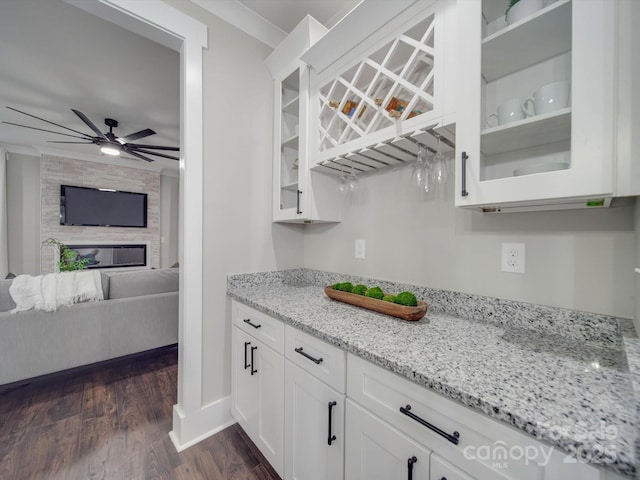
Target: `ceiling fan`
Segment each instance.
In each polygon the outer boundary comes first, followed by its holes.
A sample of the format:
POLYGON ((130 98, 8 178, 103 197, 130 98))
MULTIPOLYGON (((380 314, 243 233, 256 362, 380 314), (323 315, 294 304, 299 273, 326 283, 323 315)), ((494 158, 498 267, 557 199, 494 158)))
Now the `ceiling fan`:
POLYGON ((116 136, 112 129, 118 127, 118 122, 110 118, 105 118, 105 123, 109 128, 109 132, 104 133, 83 113, 74 109, 70 109, 96 134, 94 136, 72 129, 11 107, 7 106, 8 109, 65 129, 79 135, 73 135, 5 121, 2 123, 81 139, 85 141, 49 141, 49 143, 72 144, 94 144, 100 146, 101 152, 108 155, 118 156, 122 153, 151 163, 155 160, 146 156, 149 155, 176 160, 180 159, 175 156, 157 152, 151 150, 174 151, 180 151, 177 147, 130 143, 157 133, 149 128, 122 137, 116 136))

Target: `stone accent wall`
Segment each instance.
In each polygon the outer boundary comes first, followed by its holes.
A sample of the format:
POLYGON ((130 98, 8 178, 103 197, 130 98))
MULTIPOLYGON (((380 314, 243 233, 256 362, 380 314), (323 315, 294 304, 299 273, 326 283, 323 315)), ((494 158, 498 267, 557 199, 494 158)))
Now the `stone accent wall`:
MULTIPOLYGON (((67 244, 94 242, 98 243, 148 243, 150 268, 160 268, 160 173, 126 167, 116 166, 53 156, 43 155, 41 163, 41 242, 52 237, 67 244), (114 189, 147 194, 147 228, 99 227, 68 226, 60 225, 59 219, 60 207, 60 184, 114 189)), ((40 262, 42 274, 55 272, 56 253, 53 247, 42 245, 40 262)))

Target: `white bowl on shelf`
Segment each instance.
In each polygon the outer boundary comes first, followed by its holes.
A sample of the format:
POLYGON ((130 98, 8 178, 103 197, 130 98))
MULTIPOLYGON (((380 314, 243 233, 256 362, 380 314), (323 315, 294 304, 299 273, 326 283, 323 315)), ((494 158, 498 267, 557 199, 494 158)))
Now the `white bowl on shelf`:
POLYGON ((559 162, 552 162, 550 163, 545 163, 529 165, 515 169, 514 168, 513 175, 515 176, 532 175, 530 174, 542 173, 560 170, 564 170, 569 168, 569 163, 559 162))

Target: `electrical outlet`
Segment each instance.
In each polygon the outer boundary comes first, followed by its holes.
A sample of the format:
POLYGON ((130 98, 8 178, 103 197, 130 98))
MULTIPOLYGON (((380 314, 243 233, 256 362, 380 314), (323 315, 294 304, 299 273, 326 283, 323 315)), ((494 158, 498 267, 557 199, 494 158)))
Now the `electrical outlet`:
POLYGON ((355 258, 358 259, 365 259, 365 240, 361 239, 363 240, 356 240, 355 243, 355 258))
POLYGON ((518 273, 525 273, 525 243, 502 243, 501 269, 503 272, 518 273))

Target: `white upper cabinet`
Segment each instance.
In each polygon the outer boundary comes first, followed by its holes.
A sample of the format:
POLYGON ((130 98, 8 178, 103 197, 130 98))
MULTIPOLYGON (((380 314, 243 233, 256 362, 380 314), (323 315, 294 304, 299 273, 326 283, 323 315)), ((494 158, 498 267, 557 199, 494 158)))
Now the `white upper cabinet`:
POLYGON ((274 79, 274 129, 273 152, 273 222, 311 223, 317 221, 339 221, 340 213, 339 202, 334 193, 334 180, 323 173, 312 174, 309 170, 309 67, 299 60, 300 55, 326 33, 326 28, 308 15, 272 53, 266 61, 274 79))
POLYGON ((456 149, 456 206, 481 208, 485 211, 493 211, 602 206, 615 194, 616 89, 616 3, 609 0, 519 0, 505 21, 503 0, 460 0, 458 4, 459 26, 458 49, 456 149))
POLYGON ((311 62, 310 85, 310 113, 311 119, 310 168, 337 174, 350 171, 363 172, 416 159, 417 143, 425 144, 434 151, 437 143, 435 135, 442 135, 442 147, 451 152, 454 145, 454 131, 444 128, 455 121, 455 91, 444 84, 453 82, 456 50, 456 2, 452 0, 429 1, 422 0, 413 2, 364 2, 304 55, 311 62), (347 24, 352 29, 367 28, 368 19, 375 23, 383 6, 389 10, 386 21, 364 38, 349 39, 347 24), (341 34, 344 40, 332 57, 327 51, 336 47, 341 34), (330 56, 332 63, 325 60, 330 56))
POLYGON ((617 72, 618 76, 617 91, 618 96, 617 107, 617 175, 616 192, 618 196, 640 195, 640 162, 637 161, 636 154, 640 149, 640 93, 638 86, 640 82, 640 57, 637 52, 640 44, 640 2, 632 0, 617 1, 618 13, 618 50, 616 59, 618 66, 617 72))

